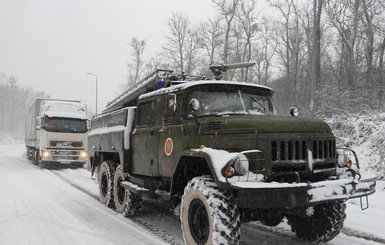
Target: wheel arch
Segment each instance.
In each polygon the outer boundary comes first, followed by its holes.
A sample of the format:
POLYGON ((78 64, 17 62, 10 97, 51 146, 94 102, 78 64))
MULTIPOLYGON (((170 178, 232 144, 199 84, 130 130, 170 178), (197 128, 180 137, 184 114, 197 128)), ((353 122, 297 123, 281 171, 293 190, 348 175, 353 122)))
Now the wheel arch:
POLYGON ((204 152, 199 152, 192 150, 184 151, 179 158, 178 163, 173 173, 170 189, 170 198, 177 198, 179 203, 179 201, 184 192, 184 189, 187 185, 189 181, 196 177, 204 175, 208 175, 212 176, 215 182, 219 182, 218 181, 217 171, 215 171, 214 165, 209 155, 204 152))
POLYGON ((106 161, 111 161, 113 162, 115 166, 113 167, 117 167, 120 163, 120 158, 119 153, 115 152, 98 152, 93 155, 94 164, 95 164, 100 167, 101 164, 106 161))

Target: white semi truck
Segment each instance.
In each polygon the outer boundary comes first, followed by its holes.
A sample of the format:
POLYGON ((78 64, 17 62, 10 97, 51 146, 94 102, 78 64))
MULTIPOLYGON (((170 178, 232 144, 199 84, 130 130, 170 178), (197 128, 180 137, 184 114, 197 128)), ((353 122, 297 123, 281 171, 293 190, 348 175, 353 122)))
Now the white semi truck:
POLYGON ((77 167, 81 167, 86 163, 88 154, 86 150, 87 142, 88 122, 86 110, 86 104, 80 101, 68 100, 46 99, 36 99, 29 108, 26 114, 25 121, 25 142, 27 150, 27 156, 33 163, 42 167, 66 165, 77 167))

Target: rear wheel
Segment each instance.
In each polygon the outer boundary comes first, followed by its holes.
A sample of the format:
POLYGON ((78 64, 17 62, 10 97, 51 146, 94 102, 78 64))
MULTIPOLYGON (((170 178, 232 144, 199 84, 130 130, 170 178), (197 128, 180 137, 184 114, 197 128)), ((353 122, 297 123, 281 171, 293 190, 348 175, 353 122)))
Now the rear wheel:
POLYGON ((122 213, 125 207, 126 199, 126 192, 125 188, 120 185, 125 179, 125 174, 124 174, 122 166, 121 165, 116 168, 113 180, 114 202, 116 211, 120 213, 122 213))
POLYGON ((114 174, 113 162, 111 161, 106 161, 101 164, 99 171, 98 178, 99 186, 100 202, 111 208, 114 207, 113 186, 113 176, 114 178, 113 172, 114 174))
POLYGON ((134 215, 141 209, 142 205, 142 197, 139 195, 134 193, 127 189, 125 190, 126 196, 124 207, 124 209, 122 213, 125 217, 131 217, 134 215))
POLYGON ((181 204, 181 213, 180 217, 183 236, 186 244, 238 244, 240 239, 240 214, 238 208, 236 207, 235 200, 231 192, 219 190, 211 176, 203 176, 192 179, 185 188, 181 204))
POLYGON ((292 231, 296 233, 297 237, 306 240, 314 242, 326 242, 332 239, 338 235, 343 226, 343 223, 346 217, 345 211, 346 207, 346 204, 342 202, 331 202, 327 203, 319 204, 307 209, 313 214, 311 216, 301 217, 303 216, 286 215, 288 222, 291 227, 292 231))

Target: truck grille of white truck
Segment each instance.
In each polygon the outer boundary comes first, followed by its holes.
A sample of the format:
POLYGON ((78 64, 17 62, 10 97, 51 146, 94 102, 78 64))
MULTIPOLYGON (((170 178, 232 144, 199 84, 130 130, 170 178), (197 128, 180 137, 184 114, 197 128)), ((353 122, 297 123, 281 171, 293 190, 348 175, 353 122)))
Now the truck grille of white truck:
POLYGON ((50 141, 50 146, 55 147, 83 147, 83 142, 79 141, 50 141))
POLYGON ((81 151, 75 150, 50 150, 51 156, 52 156, 52 160, 57 161, 81 161, 84 159, 81 159, 81 151))

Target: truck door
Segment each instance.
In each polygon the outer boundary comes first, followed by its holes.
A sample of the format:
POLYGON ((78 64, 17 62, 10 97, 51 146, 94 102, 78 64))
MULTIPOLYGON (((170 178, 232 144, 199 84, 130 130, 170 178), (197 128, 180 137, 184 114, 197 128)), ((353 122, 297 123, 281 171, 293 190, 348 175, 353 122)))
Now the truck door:
POLYGON ((153 99, 141 102, 138 103, 137 110, 136 125, 132 133, 133 147, 133 173, 141 175, 150 176, 159 176, 157 154, 157 144, 155 134, 156 130, 157 110, 157 101, 155 97, 153 99))
POLYGON ((163 105, 163 113, 158 115, 161 117, 161 123, 162 127, 156 132, 159 134, 158 139, 158 155, 159 167, 160 175, 164 177, 172 177, 172 175, 178 162, 180 155, 183 150, 184 140, 183 127, 181 123, 182 99, 182 94, 175 94, 171 93, 164 96, 163 105))

